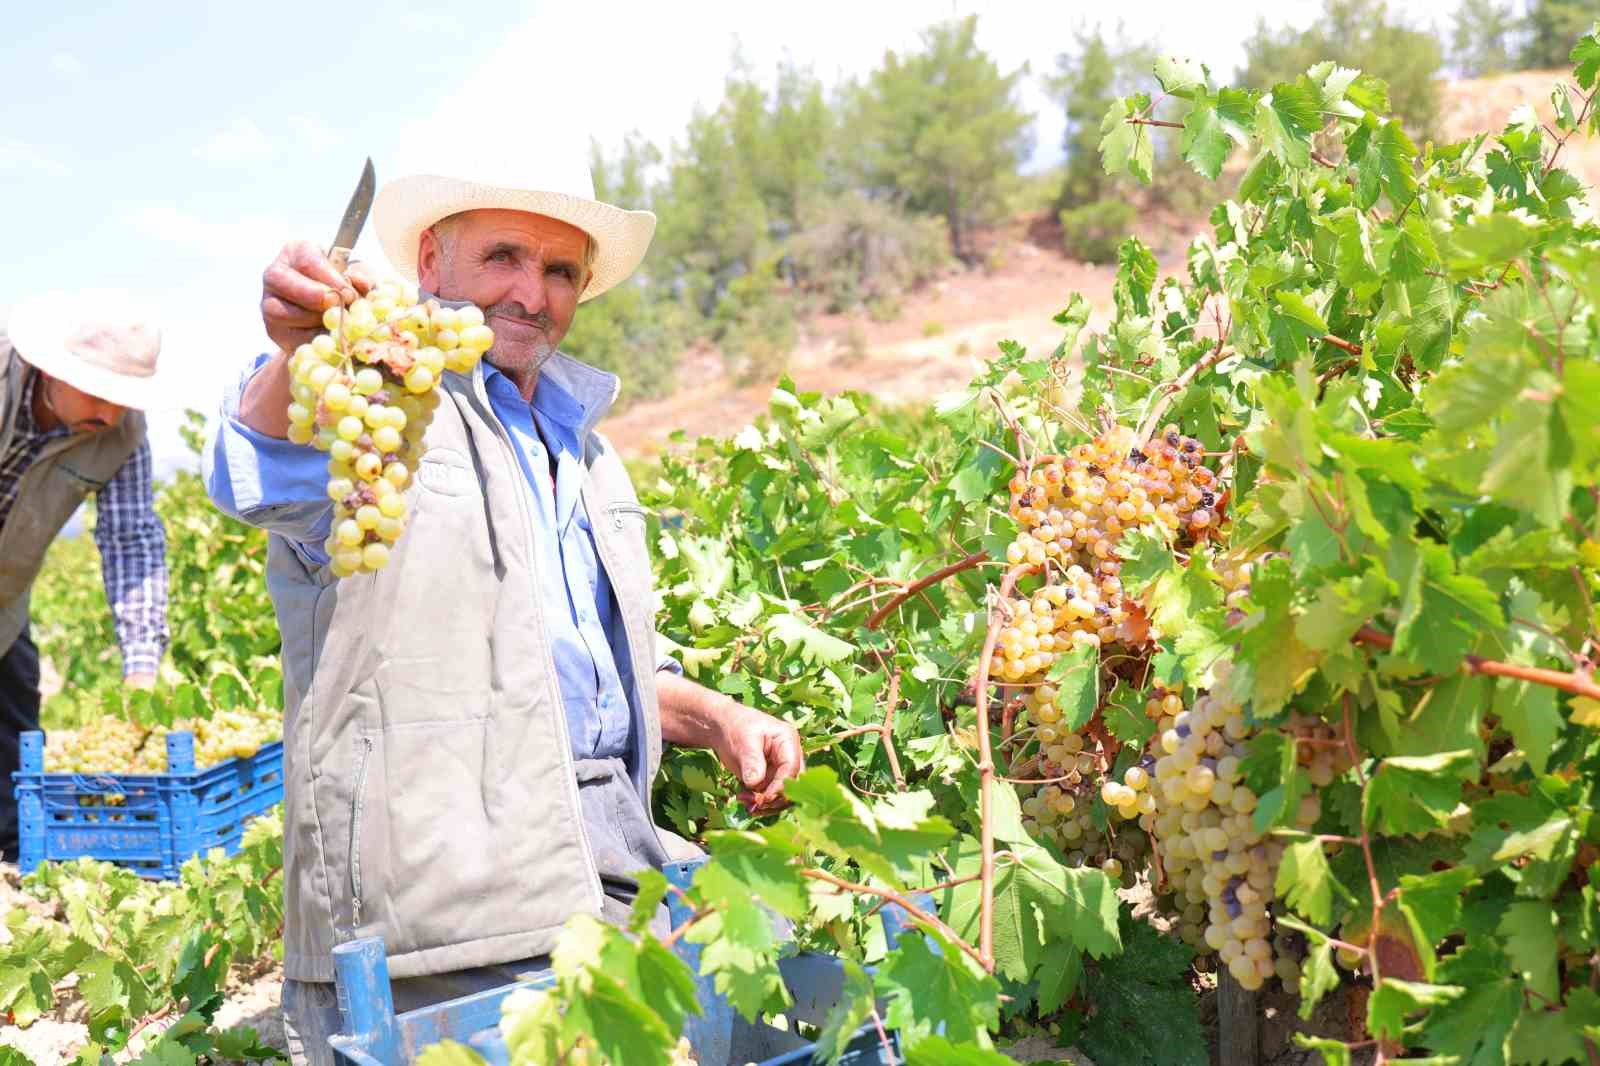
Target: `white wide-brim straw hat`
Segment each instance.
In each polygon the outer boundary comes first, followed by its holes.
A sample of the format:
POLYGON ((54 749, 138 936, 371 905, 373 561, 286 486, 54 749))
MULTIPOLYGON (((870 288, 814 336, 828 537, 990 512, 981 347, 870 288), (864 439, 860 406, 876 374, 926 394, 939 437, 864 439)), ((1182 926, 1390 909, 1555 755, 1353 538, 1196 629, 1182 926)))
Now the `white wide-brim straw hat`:
POLYGON ((449 152, 451 173, 413 174, 385 183, 378 193, 373 206, 374 226, 386 257, 403 276, 416 282, 419 241, 424 230, 452 214, 475 209, 504 209, 543 215, 569 224, 587 233, 596 243, 591 275, 579 301, 591 300, 627 278, 644 258, 655 228, 656 216, 649 211, 624 209, 596 200, 585 147, 543 141, 532 146, 515 138, 500 138, 498 143, 470 139, 449 152))
POLYGON ((10 343, 24 362, 89 395, 140 411, 174 406, 179 401, 170 376, 157 373, 162 334, 147 309, 122 292, 111 290, 48 291, 15 305, 5 326, 10 343))

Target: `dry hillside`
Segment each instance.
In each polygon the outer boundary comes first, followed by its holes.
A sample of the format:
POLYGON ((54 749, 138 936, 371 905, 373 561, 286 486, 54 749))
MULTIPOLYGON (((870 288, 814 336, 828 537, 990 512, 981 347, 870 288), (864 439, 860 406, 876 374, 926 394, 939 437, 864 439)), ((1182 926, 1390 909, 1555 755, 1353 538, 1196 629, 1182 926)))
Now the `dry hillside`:
MULTIPOLYGON (((1001 339, 1014 339, 1030 348, 1055 346, 1060 330, 1050 321, 1072 291, 1082 292, 1103 315, 1109 305, 1113 270, 1075 262, 1030 238, 1027 219, 991 236, 1001 251, 996 269, 955 274, 905 299, 900 317, 889 323, 872 323, 865 315, 825 317, 809 322, 789 368, 801 389, 865 391, 889 402, 925 399, 967 382, 977 361, 988 357, 1001 339)), ((764 410, 770 382, 742 387, 727 379, 718 352, 701 348, 684 353, 677 391, 668 398, 634 405, 602 427, 626 455, 658 453, 674 429, 684 429, 690 437, 732 433, 764 410)), ((1562 72, 1526 72, 1445 84, 1443 132, 1451 140, 1500 129, 1516 106, 1531 105, 1543 120, 1551 115, 1550 89, 1562 72)), ((1162 252, 1165 269, 1172 269, 1189 233, 1205 228, 1196 220, 1187 225, 1162 224, 1142 235, 1162 252)), ((1600 184, 1600 141, 1572 141, 1562 159, 1591 188, 1600 184)))

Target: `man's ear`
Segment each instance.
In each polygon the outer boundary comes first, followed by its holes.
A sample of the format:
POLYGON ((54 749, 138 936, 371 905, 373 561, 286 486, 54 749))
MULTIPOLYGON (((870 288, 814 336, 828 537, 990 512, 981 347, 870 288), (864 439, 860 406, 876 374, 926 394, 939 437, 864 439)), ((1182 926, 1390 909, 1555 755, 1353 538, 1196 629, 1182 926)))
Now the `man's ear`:
POLYGON ((419 286, 430 292, 439 292, 441 250, 436 236, 431 227, 420 233, 417 261, 417 271, 419 286))

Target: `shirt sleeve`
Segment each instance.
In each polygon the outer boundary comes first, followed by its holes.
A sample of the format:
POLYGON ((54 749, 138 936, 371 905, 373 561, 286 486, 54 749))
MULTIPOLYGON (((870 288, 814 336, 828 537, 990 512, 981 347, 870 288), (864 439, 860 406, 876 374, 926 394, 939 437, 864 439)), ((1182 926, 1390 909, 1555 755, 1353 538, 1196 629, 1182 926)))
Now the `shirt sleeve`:
POLYGON ((123 657, 123 674, 156 673, 169 640, 166 615, 168 586, 163 525, 154 510, 152 455, 147 441, 143 441, 96 497, 97 514, 94 537, 101 556, 104 587, 123 657))
POLYGON ((202 474, 209 497, 221 511, 239 520, 286 538, 311 565, 325 565, 329 560, 323 544, 331 529, 333 506, 326 494, 327 458, 318 450, 261 434, 239 420, 239 407, 244 388, 271 356, 265 353, 254 359, 235 383, 227 388, 202 456, 202 474))

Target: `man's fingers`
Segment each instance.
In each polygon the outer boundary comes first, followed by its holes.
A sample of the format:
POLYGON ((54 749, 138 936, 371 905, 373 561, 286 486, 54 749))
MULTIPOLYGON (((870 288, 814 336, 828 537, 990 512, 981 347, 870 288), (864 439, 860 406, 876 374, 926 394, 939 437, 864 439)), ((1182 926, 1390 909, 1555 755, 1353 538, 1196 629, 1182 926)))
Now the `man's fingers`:
POLYGON ((762 783, 762 791, 780 792, 785 781, 798 775, 804 767, 803 749, 798 732, 785 724, 780 730, 766 735, 766 753, 767 777, 762 783))
POLYGON ((309 242, 299 242, 289 246, 286 250, 289 254, 289 265, 301 275, 339 291, 347 302, 356 298, 359 294, 346 275, 339 272, 319 247, 309 242))
POLYGON ((339 304, 341 295, 338 282, 332 285, 322 283, 298 271, 292 265, 279 261, 270 266, 263 277, 264 297, 276 297, 286 304, 315 312, 319 318, 324 309, 339 304))
POLYGON ((763 748, 762 737, 759 732, 748 731, 740 736, 735 750, 738 764, 738 776, 745 786, 752 789, 765 785, 767 776, 767 761, 763 748))
POLYGON ((365 263, 356 262, 350 264, 345 275, 349 282, 363 295, 367 294, 376 285, 376 280, 371 271, 365 263))
POLYGON ((274 324, 292 328, 319 328, 323 320, 321 312, 289 303, 278 297, 268 296, 263 299, 261 307, 263 316, 274 324))

